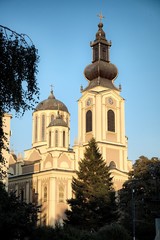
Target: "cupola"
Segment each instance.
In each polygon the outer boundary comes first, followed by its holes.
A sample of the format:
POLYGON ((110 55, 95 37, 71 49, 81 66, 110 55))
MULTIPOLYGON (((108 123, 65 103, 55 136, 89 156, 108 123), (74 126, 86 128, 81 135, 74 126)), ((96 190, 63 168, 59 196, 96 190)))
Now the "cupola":
POLYGON ((50 94, 48 98, 49 99, 46 99, 40 102, 35 109, 35 111, 46 110, 58 110, 68 112, 68 109, 64 103, 55 98, 54 93, 53 95, 53 90, 51 90, 50 94))
POLYGON ((111 41, 107 41, 105 33, 103 30, 103 24, 101 21, 98 25, 98 31, 97 31, 95 40, 93 42, 89 43, 93 50, 93 56, 92 63, 85 68, 84 72, 85 78, 89 81, 89 85, 88 86, 84 91, 89 88, 92 88, 96 86, 103 86, 109 88, 116 88, 114 89, 119 90, 114 86, 113 82, 116 78, 118 74, 118 70, 116 66, 110 62, 110 58, 109 54, 111 45, 111 41))
POLYGON ((32 142, 32 146, 34 147, 38 147, 45 146, 46 144, 51 147, 55 146, 53 141, 51 144, 51 136, 53 137, 54 135, 54 142, 57 138, 58 140, 58 144, 57 142, 56 146, 61 146, 67 148, 68 148, 69 142, 70 117, 70 112, 69 114, 68 109, 65 104, 61 101, 55 98, 52 88, 51 91, 47 99, 44 100, 39 103, 35 109, 33 113, 33 121, 32 142), (61 144, 61 139, 64 139, 64 140, 63 144, 61 144), (61 134, 63 134, 63 138, 62 138, 61 134), (50 143, 48 143, 48 138, 49 140, 50 143), (50 133, 50 138, 49 136, 50 133), (56 134, 56 138, 55 137, 56 134))

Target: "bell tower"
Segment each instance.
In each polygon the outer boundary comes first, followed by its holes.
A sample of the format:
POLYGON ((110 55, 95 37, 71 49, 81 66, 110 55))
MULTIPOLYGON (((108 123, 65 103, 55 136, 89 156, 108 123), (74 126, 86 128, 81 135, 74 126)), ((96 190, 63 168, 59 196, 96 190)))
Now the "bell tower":
POLYGON ((75 141, 74 151, 75 149, 76 154, 79 159, 83 158, 84 150, 87 145, 89 140, 93 137, 95 138, 104 159, 107 163, 112 169, 112 172, 122 172, 126 175, 122 177, 127 179, 127 173, 129 169, 129 162, 127 159, 127 139, 125 135, 125 112, 124 108, 125 102, 124 98, 120 95, 121 89, 116 87, 114 84, 115 79, 117 78, 118 72, 117 67, 110 62, 110 58, 109 51, 110 53, 111 41, 106 40, 106 35, 103 29, 103 24, 101 21, 98 25, 98 30, 95 37, 94 41, 90 43, 93 52, 92 57, 92 63, 87 66, 84 70, 84 75, 88 82, 87 88, 81 89, 82 95, 78 101, 78 138, 76 143, 75 141))

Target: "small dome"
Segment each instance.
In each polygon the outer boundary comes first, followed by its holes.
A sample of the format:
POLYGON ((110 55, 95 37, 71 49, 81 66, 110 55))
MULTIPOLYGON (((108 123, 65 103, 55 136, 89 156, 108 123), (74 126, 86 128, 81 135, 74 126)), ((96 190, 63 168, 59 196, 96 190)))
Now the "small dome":
POLYGON ((85 68, 84 73, 85 77, 90 81, 91 81, 99 77, 104 78, 110 80, 114 80, 117 76, 118 72, 117 68, 114 64, 103 61, 97 61, 89 65, 85 68))
POLYGON ((64 121, 60 115, 59 115, 56 117, 57 118, 52 121, 51 122, 48 127, 57 126, 62 126, 67 127, 67 123, 64 121))
POLYGON ((43 101, 39 103, 35 109, 35 111, 44 110, 58 110, 68 112, 68 110, 64 103, 56 99, 54 95, 53 96, 53 92, 52 90, 48 98, 49 99, 43 100, 43 101))

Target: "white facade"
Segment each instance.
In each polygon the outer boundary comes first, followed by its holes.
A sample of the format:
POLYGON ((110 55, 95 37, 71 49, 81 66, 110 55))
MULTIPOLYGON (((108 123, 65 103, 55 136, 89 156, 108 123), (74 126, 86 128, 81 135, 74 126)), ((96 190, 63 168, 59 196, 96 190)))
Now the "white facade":
POLYGON ((117 69, 114 65, 110 63, 109 56, 109 50, 111 43, 106 40, 104 31, 102 30, 103 24, 99 23, 95 41, 90 44, 93 49, 93 63, 86 67, 85 72, 85 77, 89 80, 88 86, 82 91, 82 95, 78 101, 78 138, 71 150, 70 145, 70 114, 65 104, 56 99, 52 91, 47 99, 38 104, 32 116, 32 148, 25 151, 24 159, 20 158, 16 159, 12 154, 10 157, 10 172, 12 175, 9 180, 9 190, 17 190, 17 194, 24 198, 27 202, 34 202, 42 205, 42 211, 40 214, 40 224, 54 225, 56 221, 63 222, 64 212, 67 207, 66 199, 72 198, 72 190, 71 185, 73 176, 76 176, 75 172, 78 168, 79 159, 83 159, 85 148, 92 137, 95 138, 103 157, 110 169, 113 176, 114 185, 116 190, 120 189, 124 181, 128 179, 128 172, 131 168, 131 162, 127 158, 127 139, 125 133, 125 101, 120 94, 120 89, 114 86, 114 81, 117 76, 117 69))

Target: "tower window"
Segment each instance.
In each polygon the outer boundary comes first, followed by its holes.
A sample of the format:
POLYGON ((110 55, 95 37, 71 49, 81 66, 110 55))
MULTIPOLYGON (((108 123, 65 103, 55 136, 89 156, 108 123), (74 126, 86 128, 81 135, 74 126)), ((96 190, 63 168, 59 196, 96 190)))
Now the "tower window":
POLYGON ((65 147, 65 131, 63 131, 63 147, 65 147))
POLYGON ((55 133, 55 147, 58 147, 58 130, 56 130, 55 133))
POLYGON ((113 111, 112 110, 108 110, 107 116, 108 122, 108 131, 115 132, 115 115, 113 111))
POLYGON ((51 147, 51 131, 49 131, 49 147, 51 147))
POLYGON ((42 130, 41 128, 42 132, 42 141, 46 140, 45 139, 45 115, 42 115, 42 130))
POLYGON ((61 184, 59 187, 59 202, 64 202, 64 186, 61 184))
POLYGON ((98 60, 99 56, 98 46, 96 46, 93 50, 93 62, 98 60))
POLYGON ((92 131, 92 114, 91 110, 88 110, 86 114, 86 132, 88 132, 92 131))
POLYGON ((102 49, 102 60, 105 60, 106 62, 106 48, 104 46, 102 49))

